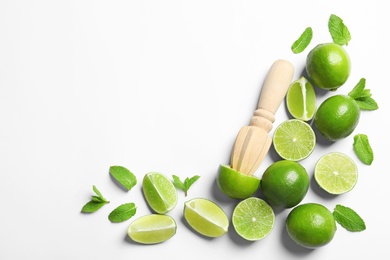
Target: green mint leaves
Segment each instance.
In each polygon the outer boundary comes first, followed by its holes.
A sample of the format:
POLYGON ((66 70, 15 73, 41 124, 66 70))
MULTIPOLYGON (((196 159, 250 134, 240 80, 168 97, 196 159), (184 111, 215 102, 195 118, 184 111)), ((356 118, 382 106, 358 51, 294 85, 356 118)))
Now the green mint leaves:
POLYGON ((374 156, 373 151, 369 142, 367 135, 363 134, 358 134, 354 136, 354 139, 353 148, 360 161, 367 165, 371 165, 374 159, 374 156))
POLYGON ((137 181, 135 175, 126 168, 122 166, 111 166, 109 170, 110 174, 125 188, 129 191, 130 190, 136 185, 137 181))
POLYGON ((370 89, 366 89, 366 80, 365 78, 361 78, 357 84, 348 94, 351 97, 355 99, 359 106, 361 110, 368 110, 372 111, 373 110, 377 110, 379 107, 376 101, 372 98, 372 93, 371 95, 370 89))
POLYGON ((173 183, 175 186, 176 187, 184 191, 185 193, 185 195, 186 197, 189 189, 192 185, 194 183, 201 177, 197 175, 196 175, 190 178, 186 177, 183 183, 178 176, 174 175, 172 175, 173 179, 173 183))
POLYGON ((350 208, 340 205, 336 205, 335 210, 334 208, 333 215, 334 217, 337 222, 338 223, 347 230, 353 232, 358 232, 362 231, 366 229, 366 226, 364 221, 355 211, 350 208))
POLYGON ((136 207, 134 203, 126 203, 121 205, 116 208, 109 214, 108 219, 112 222, 116 223, 125 221, 129 219, 136 214, 136 207))
POLYGON ((83 206, 81 212, 88 213, 92 213, 98 210, 106 204, 110 202, 105 198, 103 196, 100 191, 99 191, 95 185, 93 185, 93 191, 94 191, 96 195, 92 195, 91 198, 91 200, 83 206))
POLYGON ((351 39, 351 35, 347 27, 344 23, 342 19, 336 15, 332 14, 331 15, 328 22, 328 28, 334 43, 336 43, 340 45, 348 45, 348 43, 351 39))
POLYGON ((297 40, 292 44, 291 48, 292 52, 296 54, 300 53, 306 49, 306 48, 310 43, 312 39, 313 35, 313 31, 311 27, 307 27, 297 40))

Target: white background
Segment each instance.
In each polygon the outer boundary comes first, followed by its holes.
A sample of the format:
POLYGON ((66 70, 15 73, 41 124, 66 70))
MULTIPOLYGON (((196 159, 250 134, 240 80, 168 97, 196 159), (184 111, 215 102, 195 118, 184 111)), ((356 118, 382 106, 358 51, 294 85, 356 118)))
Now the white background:
MULTIPOLYGON (((346 259, 388 259, 389 209, 388 134, 386 130, 389 122, 388 80, 389 40, 388 25, 390 21, 386 1, 105 1, 98 0, 43 1, 0 0, 0 196, 1 200, 0 229, 0 259, 96 259, 211 259, 346 259), (333 241, 326 246, 315 250, 304 249, 294 244, 285 233, 284 222, 290 209, 276 212, 276 222, 272 233, 262 241, 248 242, 237 236, 232 226, 225 236, 215 239, 204 238, 188 228, 182 216, 183 202, 194 197, 208 198, 218 203, 230 217, 236 201, 228 198, 218 190, 215 181, 219 164, 228 164, 232 146, 239 129, 248 123, 256 107, 263 80, 271 64, 278 58, 290 60, 295 66, 295 80, 303 74, 307 52, 317 44, 332 41, 326 25, 331 13, 342 17, 353 38, 346 48, 352 60, 352 71, 347 83, 336 92, 346 95, 362 77, 366 78, 368 87, 380 106, 379 110, 362 112, 358 126, 352 136, 331 144, 323 141, 317 134, 318 142, 312 155, 301 162, 312 178, 315 163, 323 154, 333 151, 345 152, 356 161, 359 171, 359 181, 351 192, 338 196, 328 196, 313 181, 304 202, 319 202, 332 210, 338 203, 355 209, 366 222, 367 230, 353 234, 339 226, 333 241), (177 234, 162 244, 148 246, 136 244, 126 238, 127 226, 136 218, 151 213, 142 195, 142 177, 149 171, 158 171, 170 176, 174 174, 182 178, 201 175, 186 197, 178 190, 178 205, 169 213, 177 222, 177 234), (352 151, 353 135, 357 133, 367 134, 376 157, 371 166, 363 165, 352 151), (118 187, 108 173, 110 165, 123 165, 137 175, 138 185, 128 192, 118 187), (117 205, 132 201, 138 206, 136 216, 126 222, 113 224, 106 217, 117 205), (93 214, 81 214, 80 210, 93 193, 93 184, 112 202, 93 214), (302 54, 292 54, 290 46, 309 25, 313 28, 314 36, 310 46, 302 54)), ((267 166, 279 159, 272 148, 255 175, 260 177, 267 166)), ((289 116, 283 103, 276 114, 274 128, 289 116)), ((318 102, 335 93, 318 91, 318 102)))

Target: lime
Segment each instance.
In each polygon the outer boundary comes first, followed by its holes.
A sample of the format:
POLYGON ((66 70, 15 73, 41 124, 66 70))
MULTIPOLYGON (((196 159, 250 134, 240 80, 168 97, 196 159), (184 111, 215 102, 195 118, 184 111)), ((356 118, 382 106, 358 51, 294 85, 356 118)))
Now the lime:
POLYGON ((312 85, 303 75, 301 78, 292 82, 287 92, 286 96, 286 100, 287 108, 289 112, 294 118, 299 119, 304 121, 308 121, 313 118, 316 107, 316 94, 312 85))
POLYGON ((283 122, 275 129, 273 136, 273 144, 276 151, 283 159, 295 161, 299 161, 304 159, 308 157, 313 151, 315 147, 316 141, 315 133, 309 124, 301 120, 295 119, 291 119, 283 122))
POLYGON ((358 170, 356 165, 352 159, 348 156, 342 153, 338 152, 332 152, 322 156, 316 163, 314 173, 314 177, 319 186, 326 191, 331 194, 340 194, 345 193, 349 191, 354 187, 357 182, 358 178, 358 170))
POLYGON ((171 217, 167 215, 154 214, 150 214, 141 217, 133 221, 130 225, 127 231, 128 236, 134 241, 139 243, 146 244, 154 244, 163 242, 169 239, 175 235, 177 227, 175 220, 171 217))
POLYGON ((217 184, 221 191, 227 195, 232 198, 239 199, 244 199, 249 197, 253 195, 257 191, 260 184, 260 179, 255 176, 251 175, 246 175, 233 169, 226 165, 220 165, 219 172, 217 180, 217 184))
POLYGON ((292 240, 296 242, 297 244, 307 248, 317 248, 326 245, 332 240, 337 229, 335 220, 332 213, 323 205, 315 203, 305 203, 297 206, 291 210, 286 219, 286 227, 288 234, 292 240))
POLYGON ((268 203, 273 206, 278 206, 286 208, 290 208, 295 206, 301 202, 307 193, 309 186, 309 177, 305 168, 297 162, 288 160, 282 160, 273 163, 266 169, 262 176, 260 187, 268 203))
POLYGON ((319 131, 322 136, 331 141, 335 141, 346 137, 350 135, 355 129, 358 124, 360 116, 360 109, 356 101, 352 97, 345 95, 338 94, 330 97, 323 101, 318 108, 316 114, 314 118, 314 124, 319 131))
POLYGON ((178 199, 176 188, 170 179, 161 173, 157 172, 150 172, 145 175, 143 181, 143 192, 146 200, 149 205, 156 213, 163 214, 167 213, 175 207, 178 199))
POLYGON ((316 46, 309 52, 306 61, 306 70, 310 80, 312 80, 313 84, 322 89, 334 91, 345 83, 349 77, 351 69, 351 64, 349 56, 345 49, 341 46, 335 43, 323 43, 316 46))
POLYGON ((227 233, 229 225, 229 221, 227 216, 220 206, 210 200, 202 198, 195 198, 185 202, 184 210, 184 217, 187 222, 194 230, 203 235, 209 237, 219 237, 227 233))
POLYGON ((250 241, 255 241, 260 240, 266 237, 272 231, 274 224, 275 220, 275 216, 273 210, 269 204, 263 200, 259 198, 254 197, 250 197, 239 202, 234 209, 232 217, 232 223, 236 232, 243 238, 250 241))

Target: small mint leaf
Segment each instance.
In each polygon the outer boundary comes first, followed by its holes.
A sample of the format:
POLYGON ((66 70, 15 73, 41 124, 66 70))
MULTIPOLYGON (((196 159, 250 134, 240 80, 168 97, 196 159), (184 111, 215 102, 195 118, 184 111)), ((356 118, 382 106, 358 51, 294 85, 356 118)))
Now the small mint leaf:
POLYGON ((360 161, 367 165, 371 165, 374 159, 374 156, 373 151, 370 145, 367 135, 363 134, 358 134, 354 136, 354 139, 353 148, 360 161))
POLYGON ((100 197, 104 197, 103 196, 100 191, 99 191, 95 185, 93 185, 93 190, 96 194, 97 195, 100 197))
POLYGON ((292 52, 296 54, 300 53, 305 50, 308 45, 309 45, 311 41, 313 36, 313 32, 311 27, 307 27, 297 40, 292 44, 291 48, 292 52))
POLYGON ((116 223, 121 222, 123 222, 129 219, 135 215, 136 213, 136 207, 134 203, 126 203, 121 205, 116 208, 109 214, 108 219, 112 222, 116 223))
POLYGON ((363 92, 365 88, 366 83, 366 79, 365 78, 361 78, 354 88, 348 93, 349 96, 355 99, 361 97, 363 92))
POLYGON ((362 231, 366 229, 366 226, 364 221, 355 211, 350 208, 340 205, 336 205, 335 210, 334 208, 333 215, 334 217, 337 222, 338 223, 347 230, 353 232, 358 232, 362 231))
POLYGON ((184 184, 177 175, 172 175, 173 179, 174 186, 184 191, 185 192, 185 196, 187 196, 188 191, 194 182, 200 178, 201 177, 197 175, 190 178, 187 177, 184 181, 184 184))
POLYGON ((328 22, 328 28, 334 43, 341 45, 348 45, 348 43, 351 39, 351 35, 348 29, 345 25, 342 19, 336 15, 332 14, 331 15, 328 22))
POLYGON ((172 175, 173 181, 174 186, 178 188, 178 189, 185 190, 186 188, 184 184, 180 179, 178 176, 174 175, 172 175))
POLYGON ((99 202, 91 200, 83 206, 81 211, 85 213, 91 213, 95 212, 109 202, 99 202))
POLYGON ((129 191, 130 190, 137 184, 137 180, 135 175, 126 168, 122 166, 111 166, 109 170, 110 174, 124 187, 129 191))
POLYGON ((379 107, 376 101, 371 97, 365 97, 361 98, 355 99, 361 110, 365 110, 370 111, 377 110, 379 107))

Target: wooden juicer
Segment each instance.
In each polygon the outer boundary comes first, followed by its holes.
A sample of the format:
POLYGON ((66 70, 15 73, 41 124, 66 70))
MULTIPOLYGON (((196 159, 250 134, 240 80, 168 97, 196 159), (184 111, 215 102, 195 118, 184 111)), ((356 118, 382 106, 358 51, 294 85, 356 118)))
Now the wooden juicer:
POLYGON ((292 64, 285 60, 277 60, 272 65, 268 73, 263 85, 260 96, 257 109, 251 119, 249 126, 245 126, 241 128, 236 138, 234 146, 231 154, 230 165, 220 165, 217 181, 218 187, 227 195, 232 198, 243 199, 252 196, 258 189, 261 179, 253 175, 256 171, 267 154, 272 143, 272 138, 269 134, 275 120, 275 114, 285 96, 293 78, 294 68, 292 64))

